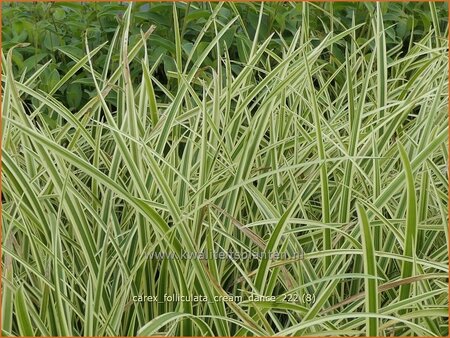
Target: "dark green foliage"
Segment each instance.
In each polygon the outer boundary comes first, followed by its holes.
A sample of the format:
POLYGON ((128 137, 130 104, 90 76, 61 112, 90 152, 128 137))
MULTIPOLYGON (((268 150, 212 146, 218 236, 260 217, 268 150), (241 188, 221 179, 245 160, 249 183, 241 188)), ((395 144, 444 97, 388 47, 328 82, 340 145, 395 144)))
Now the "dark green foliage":
MULTIPOLYGON (((112 39, 117 26, 121 22, 126 6, 120 3, 65 3, 36 2, 32 3, 2 3, 2 36, 4 52, 19 43, 29 43, 27 47, 13 50, 13 59, 17 74, 30 74, 48 61, 53 61, 40 76, 40 89, 47 92, 75 62, 73 57, 78 58, 84 55, 84 35, 88 37, 90 49, 112 39)), ((148 44, 150 65, 159 61, 155 74, 169 90, 175 90, 178 82, 167 77, 168 72, 176 70, 176 52, 172 2, 158 3, 135 3, 130 41, 134 40, 151 25, 156 25, 156 30, 151 36, 148 44)), ((383 5, 387 36, 387 47, 392 48, 401 44, 406 51, 410 42, 419 39, 430 30, 432 17, 429 3, 390 3, 383 5)), ((375 6, 371 3, 338 3, 317 3, 310 6, 308 28, 312 36, 317 37, 317 44, 332 28, 336 33, 351 26, 353 18, 356 24, 369 21, 375 6), (329 13, 335 13, 333 21, 329 13)), ((228 3, 218 13, 219 21, 225 24, 238 14, 240 18, 223 38, 223 45, 227 47, 231 59, 245 63, 259 21, 259 3, 228 3)), ((265 40, 275 31, 288 43, 303 21, 303 3, 274 2, 266 4, 258 40, 265 40)), ((186 60, 204 24, 217 4, 208 2, 198 3, 177 3, 182 50, 182 60, 186 60)), ((80 70, 70 84, 63 86, 54 96, 67 106, 76 109, 87 102, 93 89, 92 81, 86 71, 80 70)), ((332 64, 344 62, 344 46, 336 44, 324 59, 332 64)), ((216 35, 213 26, 206 34, 193 56, 193 61, 216 35)), ((442 28, 446 24, 447 8, 446 3, 435 3, 442 28)), ((108 52, 106 47, 95 56, 97 69, 101 71, 108 52)), ((131 66, 131 74, 136 81, 140 81, 141 71, 139 62, 131 66)), ((205 67, 212 66, 217 57, 215 49, 204 62, 205 67)), ((274 49, 283 41, 275 36, 271 43, 274 49)), ((120 63, 120 51, 116 50, 112 60, 120 63)), ((232 69, 237 73, 242 68, 237 62, 232 69)), ((209 76, 204 67, 201 76, 209 76)))

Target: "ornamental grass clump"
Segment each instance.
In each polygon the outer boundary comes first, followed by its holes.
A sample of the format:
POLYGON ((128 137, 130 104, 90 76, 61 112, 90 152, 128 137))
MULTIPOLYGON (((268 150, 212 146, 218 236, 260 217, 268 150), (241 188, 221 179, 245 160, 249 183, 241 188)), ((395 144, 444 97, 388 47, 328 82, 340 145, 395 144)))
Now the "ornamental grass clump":
POLYGON ((228 336, 319 335, 366 336, 443 336, 448 334, 448 75, 447 26, 443 26, 434 4, 430 2, 431 24, 419 39, 389 49, 382 5, 368 4, 369 22, 346 26, 331 12, 315 4, 301 3, 303 23, 289 40, 275 31, 266 39, 258 39, 266 3, 257 4, 258 24, 250 45, 242 44, 246 62, 234 58, 223 37, 242 22, 237 10, 227 22, 219 17, 225 3, 212 4, 193 45, 188 49, 182 44, 177 7, 173 5, 175 68, 162 76, 156 71, 163 58, 151 63, 147 47, 158 28, 150 23, 135 40, 128 39, 133 20, 133 4, 129 4, 111 41, 93 47, 85 37, 83 57, 70 55, 74 65, 46 92, 39 87, 39 78, 51 61, 26 76, 15 73, 13 54, 23 43, 2 52, 2 237, 3 265, 2 334, 26 336, 132 336, 137 335, 228 336), (71 82, 74 75, 82 71, 90 76, 90 99, 78 110, 63 104, 56 93, 71 82), (331 27, 324 25, 322 34, 309 30, 309 11, 317 6, 332 23, 331 27), (212 30, 215 36, 209 43, 203 43, 203 34, 212 30), (95 55, 101 51, 107 55, 100 69, 95 55), (333 55, 335 48, 343 50, 343 62, 333 55), (205 59, 215 55, 214 64, 205 66, 205 59), (140 69, 137 77, 129 70, 140 69), (112 55, 120 56, 117 65, 112 55))

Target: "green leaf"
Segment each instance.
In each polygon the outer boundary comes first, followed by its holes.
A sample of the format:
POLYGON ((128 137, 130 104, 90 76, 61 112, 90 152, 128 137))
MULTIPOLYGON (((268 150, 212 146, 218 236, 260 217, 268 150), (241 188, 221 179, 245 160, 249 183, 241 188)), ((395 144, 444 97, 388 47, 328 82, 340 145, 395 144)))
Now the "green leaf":
POLYGON ((29 313, 27 309, 28 307, 24 292, 23 287, 19 287, 16 291, 15 296, 15 308, 16 316, 20 334, 22 336, 29 337, 34 336, 34 332, 29 313))
POLYGON ((25 67, 29 70, 31 70, 35 68, 39 63, 41 61, 49 55, 46 53, 39 53, 41 54, 36 54, 26 59, 23 63, 23 67, 25 68, 25 67))
MULTIPOLYGON (((406 218, 404 253, 403 251, 404 257, 415 258, 417 243, 416 244, 418 227, 417 226, 417 205, 413 171, 407 154, 402 144, 398 142, 398 147, 406 178, 407 205, 406 218)), ((414 272, 414 264, 410 261, 403 261, 401 273, 402 278, 407 278, 413 276, 414 272)), ((399 301, 409 298, 411 296, 410 292, 411 288, 410 284, 400 285, 399 297, 399 301)), ((405 313, 405 311, 401 311, 401 313, 405 313)))
POLYGON ((82 97, 82 93, 81 86, 79 83, 71 83, 66 89, 66 98, 70 108, 74 109, 78 108, 81 102, 82 97))
MULTIPOLYGON (((366 307, 366 311, 374 314, 378 314, 378 295, 377 266, 376 262, 373 238, 370 223, 364 208, 358 205, 358 213, 361 230, 362 240, 362 245, 364 254, 364 273, 375 278, 365 278, 366 307)), ((378 325, 378 320, 375 316, 367 319, 366 336, 379 336, 378 325)))

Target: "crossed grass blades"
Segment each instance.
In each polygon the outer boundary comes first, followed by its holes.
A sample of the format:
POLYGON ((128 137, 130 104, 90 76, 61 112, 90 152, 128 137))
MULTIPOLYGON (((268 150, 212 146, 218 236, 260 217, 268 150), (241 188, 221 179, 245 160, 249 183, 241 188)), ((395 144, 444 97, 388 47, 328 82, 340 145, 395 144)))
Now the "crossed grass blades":
MULTIPOLYGON (((319 40, 308 28, 308 12, 315 4, 302 4, 304 21, 291 42, 274 35, 260 42, 257 31, 244 64, 230 59, 221 39, 238 17, 223 23, 216 17, 223 3, 211 4, 211 13, 185 62, 179 34, 175 36, 177 71, 166 75, 176 80, 178 89, 172 93, 155 77, 146 50, 152 27, 132 46, 128 41, 131 3, 112 41, 90 49, 86 42, 86 54, 47 93, 35 88, 48 62, 29 77, 12 73, 12 49, 2 54, 3 277, 2 328, 3 335, 82 335, 86 336, 131 335, 392 335, 443 336, 448 334, 447 125, 448 86, 447 69, 447 27, 441 27, 434 3, 430 3, 431 29, 401 52, 402 47, 387 49, 381 6, 374 5, 370 23, 342 28, 339 18, 324 10, 334 23, 319 40), (198 260, 149 260, 148 252, 213 252, 221 251, 303 253, 302 259, 198 260), (82 68, 91 74, 97 93, 80 109, 73 113, 52 95, 82 68), (217 296, 230 294, 243 296, 243 302, 132 302, 132 296, 168 294, 217 296), (120 67, 112 69, 108 57, 101 73, 96 71, 95 54, 107 48, 109 57, 118 47, 121 55, 120 67), (192 56, 208 28, 217 32, 215 38, 193 62, 192 56), (335 43, 345 49, 345 63, 336 62, 329 52, 335 43), (138 85, 130 77, 129 64, 141 64, 142 70, 138 85), (284 302, 285 295, 314 296, 312 302, 284 302), (248 302, 249 295, 277 296, 275 302, 248 302), (203 68, 202 61, 215 50, 217 56, 215 67, 203 68), (268 47, 272 39, 279 39, 282 47, 277 50, 268 47), (114 106, 106 100, 113 92, 118 100, 114 106), (156 92, 161 90, 169 103, 162 103, 156 92), (238 63, 242 70, 236 75, 231 68, 238 63), (340 33, 334 33, 333 26, 340 26, 340 33)), ((179 23, 174 5, 174 26, 179 23)))

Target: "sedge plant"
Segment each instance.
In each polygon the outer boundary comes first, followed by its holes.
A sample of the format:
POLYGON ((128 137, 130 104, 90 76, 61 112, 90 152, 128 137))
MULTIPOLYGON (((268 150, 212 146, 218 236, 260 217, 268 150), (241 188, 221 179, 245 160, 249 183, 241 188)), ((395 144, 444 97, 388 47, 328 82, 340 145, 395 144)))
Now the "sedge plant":
POLYGON ((211 4, 209 15, 190 51, 182 47, 175 3, 173 9, 176 71, 166 73, 172 84, 169 88, 156 72, 148 54, 149 38, 157 27, 151 26, 132 42, 128 38, 133 18, 130 4, 111 41, 92 47, 86 40, 84 57, 70 56, 75 63, 48 92, 38 88, 39 77, 51 61, 27 77, 13 72, 13 50, 25 47, 19 44, 2 53, 2 298, 2 334, 26 336, 175 336, 358 335, 443 336, 448 334, 448 116, 448 66, 447 43, 448 28, 440 25, 434 3, 429 3, 433 18, 428 32, 405 47, 387 48, 383 12, 379 4, 371 7, 370 22, 346 26, 330 11, 323 10, 332 23, 320 36, 308 29, 309 10, 318 4, 302 3, 303 21, 296 34, 289 41, 275 32, 266 39, 258 39, 265 3, 257 4, 259 20, 251 45, 246 47, 246 61, 232 59, 223 38, 233 25, 241 23, 238 10, 234 18, 224 23, 218 15, 224 3, 211 4), (55 93, 81 69, 89 74, 94 85, 90 100, 75 112, 61 103, 55 93), (208 301, 167 301, 167 295, 207 297, 208 301), (333 57, 333 45, 345 49, 344 63, 333 57), (107 51, 102 71, 97 70, 96 53, 107 51), (215 38, 205 45, 201 39, 207 30, 215 31, 215 38), (141 68, 140 78, 131 77, 130 66, 141 68), (113 67, 113 51, 120 51, 119 67, 113 67), (214 66, 204 66, 204 59, 215 54, 214 66), (205 257, 184 258, 184 253, 206 253, 205 257), (155 296, 159 301, 137 301, 144 296, 155 296), (218 259, 210 253, 224 252, 226 259, 218 259), (244 259, 257 251, 264 255, 244 259), (241 257, 228 256, 230 252, 240 253, 241 257))

